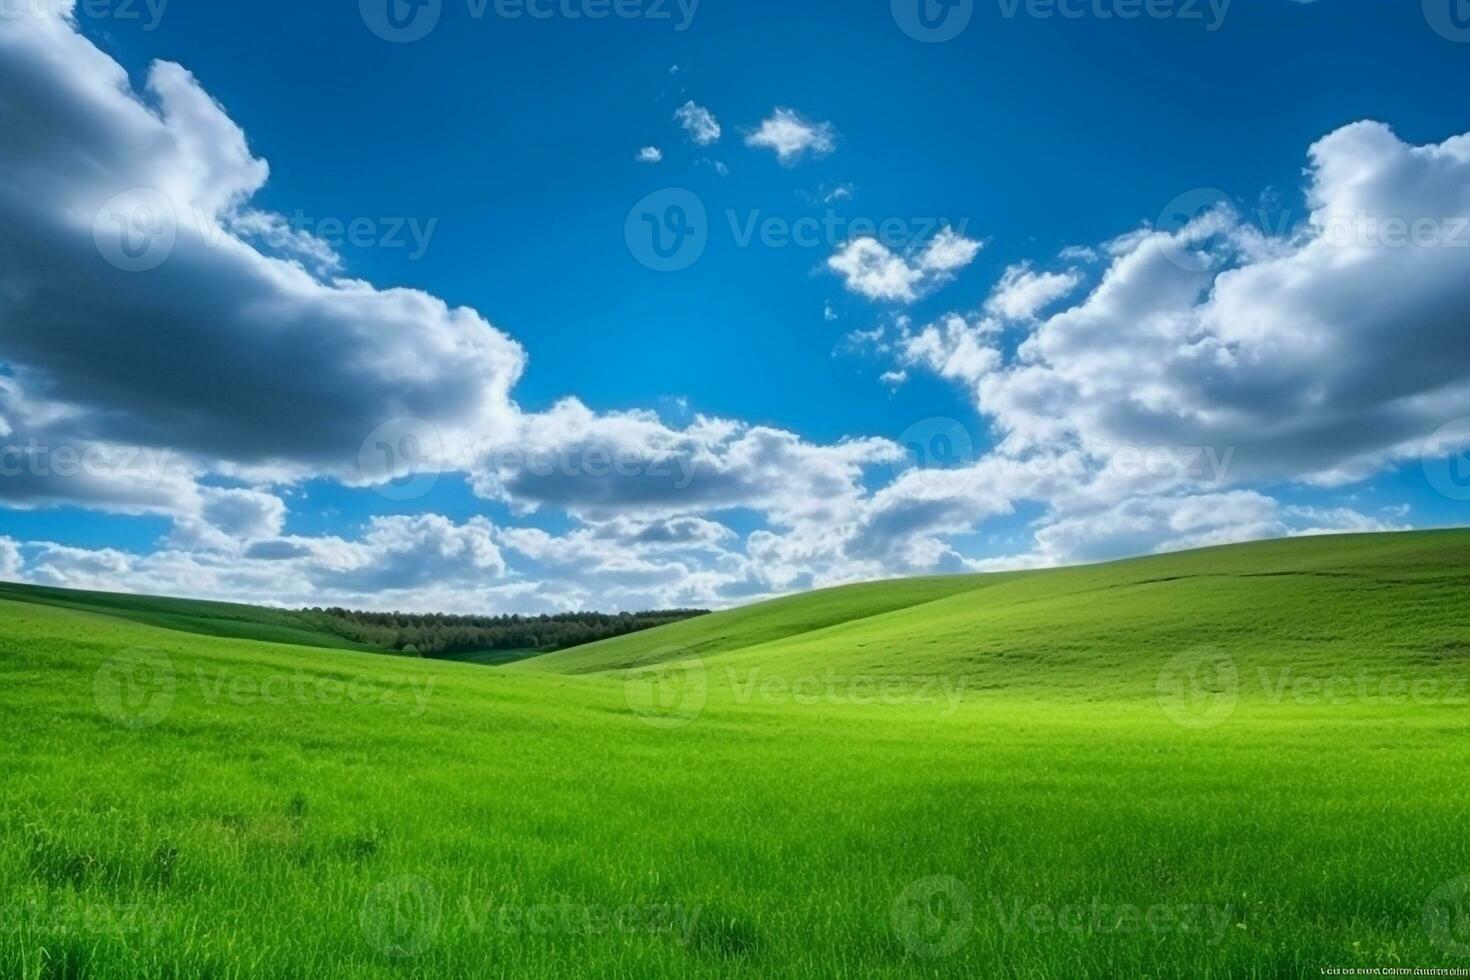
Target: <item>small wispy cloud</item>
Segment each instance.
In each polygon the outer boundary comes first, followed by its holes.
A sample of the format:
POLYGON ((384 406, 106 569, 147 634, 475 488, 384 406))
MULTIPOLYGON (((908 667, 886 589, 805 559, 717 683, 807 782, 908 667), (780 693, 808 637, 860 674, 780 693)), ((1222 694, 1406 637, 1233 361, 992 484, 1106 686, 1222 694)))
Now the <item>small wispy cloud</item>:
POLYGON ((792 165, 808 154, 815 157, 828 155, 836 149, 837 130, 831 123, 808 121, 792 109, 777 107, 771 117, 763 121, 759 128, 746 137, 745 144, 750 147, 774 150, 782 165, 792 165))
POLYGON ((718 142, 722 134, 722 128, 712 112, 691 100, 676 110, 674 117, 697 146, 708 146, 718 142))

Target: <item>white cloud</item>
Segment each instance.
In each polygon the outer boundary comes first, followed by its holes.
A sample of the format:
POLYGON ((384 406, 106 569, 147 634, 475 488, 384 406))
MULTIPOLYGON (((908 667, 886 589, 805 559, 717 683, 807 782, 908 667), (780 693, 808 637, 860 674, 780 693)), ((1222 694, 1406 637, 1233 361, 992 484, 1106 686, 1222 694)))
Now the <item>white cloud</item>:
POLYGON ((849 506, 861 496, 862 467, 896 459, 897 447, 882 439, 855 440, 831 446, 813 446, 790 432, 698 415, 685 429, 671 428, 650 411, 595 414, 571 398, 538 415, 524 417, 515 441, 484 449, 474 475, 476 491, 491 499, 501 500, 525 510, 551 506, 589 520, 609 520, 623 515, 649 519, 744 507, 763 511, 769 520, 785 524, 818 519, 849 506))
POLYGON ((495 528, 483 518, 473 518, 460 526, 438 515, 373 518, 360 539, 287 537, 260 541, 232 551, 169 547, 143 556, 112 549, 82 549, 39 541, 24 547, 34 553, 23 567, 26 581, 59 587, 230 600, 249 599, 283 606, 344 605, 358 608, 479 611, 498 608, 496 597, 504 588, 505 562, 494 540, 495 528))
POLYGON ((636 158, 639 162, 651 164, 655 164, 663 161, 663 153, 657 146, 646 146, 639 151, 636 158))
POLYGON ((872 238, 863 237, 849 242, 828 260, 829 267, 842 276, 848 289, 870 299, 906 302, 917 300, 917 288, 924 278, 923 271, 872 238))
MULTIPOLYGON (((1470 135, 1427 146, 1408 146, 1379 124, 1360 123, 1332 133, 1312 147, 1309 179, 1310 227, 1287 240, 1268 242, 1229 211, 1212 211, 1173 232, 1147 230, 1120 237, 1104 246, 1111 263, 1091 295, 1035 325, 1019 348, 1008 354, 995 319, 951 316, 920 330, 904 329, 895 350, 901 366, 924 368, 964 386, 999 440, 996 450, 965 472, 927 485, 922 501, 962 525, 993 510, 982 488, 997 487, 1005 499, 1039 501, 1047 507, 1030 560, 1045 563, 1283 534, 1380 529, 1388 524, 1342 507, 1288 508, 1252 488, 1286 480, 1328 487, 1369 477, 1390 465, 1419 457, 1427 438, 1448 420, 1470 414, 1470 351, 1456 328, 1470 304, 1470 241, 1453 241, 1470 213, 1470 135), (1150 456, 1191 465, 1142 466, 1150 456), (1424 229, 1418 242, 1392 229, 1424 229)), ((1003 315, 1040 312, 1010 295, 1026 274, 1012 269, 1002 281, 990 312, 1003 315)), ((900 482, 877 496, 910 499, 900 482)))
POLYGON ((1016 321, 1031 320, 1041 311, 1069 294, 1081 284, 1082 276, 1075 271, 1060 273, 1039 273, 1032 271, 1029 264, 1022 263, 1008 267, 986 303, 986 310, 993 315, 1016 321))
MULTIPOLYGON (((478 315, 422 292, 346 280, 331 246, 251 204, 269 174, 240 129, 181 66, 156 64, 139 93, 119 65, 54 16, 0 19, 0 168, 0 320, 5 326, 0 392, 0 449, 25 464, 0 484, 8 508, 60 505, 171 517, 174 527, 151 555, 0 538, 0 575, 62 585, 275 602, 480 611, 588 606, 719 605, 794 589, 902 572, 1041 564, 1266 535, 1387 527, 1338 501, 1289 508, 1259 489, 1275 481, 1346 482, 1410 456, 1444 420, 1470 414, 1470 354, 1460 330, 1470 299, 1470 248, 1333 237, 1364 218, 1451 221, 1470 212, 1470 136, 1414 148, 1373 123, 1346 127, 1312 147, 1312 227, 1288 240, 1268 240, 1227 213, 1211 213, 1175 232, 1138 229, 1067 261, 1097 260, 1100 282, 1071 307, 1035 323, 1080 284, 1075 274, 1008 269, 982 312, 861 333, 863 346, 897 359, 885 384, 924 369, 960 385, 974 398, 976 455, 946 470, 904 469, 900 447, 882 438, 816 445, 789 431, 697 415, 677 427, 648 411, 596 413, 574 398, 528 415, 511 398, 527 359, 519 345, 478 315), (387 418, 423 417, 443 443, 425 463, 469 474, 475 490, 520 514, 552 510, 559 530, 424 515, 377 518, 356 532, 314 537, 284 534, 290 482, 319 477, 358 486, 383 480, 388 470, 358 464, 365 437, 387 418), (139 187, 157 188, 172 215, 172 249, 147 273, 109 265, 106 238, 144 217, 135 206, 112 215, 104 204, 139 187), (1040 506, 1032 551, 976 563, 952 543, 1029 502, 1040 506), (1229 449, 1215 473, 1129 466, 1120 447, 1229 449), (56 465, 62 448, 89 460, 75 471, 56 465), (761 525, 740 540, 730 512, 761 525), (1024 332, 1019 351, 1001 338, 1024 332)), ((871 238, 849 241, 828 263, 854 293, 909 304, 971 265, 983 245, 949 229, 902 255, 871 238)), ((747 140, 787 163, 832 151, 836 132, 781 109, 747 140)))
POLYGON ((1189 549, 1295 535, 1397 530, 1402 527, 1373 519, 1345 507, 1328 510, 1286 507, 1271 498, 1252 490, 1223 493, 1133 498, 1106 508, 1070 515, 1050 523, 1037 532, 1038 560, 1046 564, 1113 559, 1124 556, 1189 549))
POLYGON ((24 559, 21 552, 19 543, 10 537, 0 536, 0 581, 17 581, 23 578, 24 559))
POLYGON ((716 118, 710 111, 691 100, 676 110, 674 117, 689 136, 690 140, 699 146, 709 146, 719 141, 722 134, 722 128, 716 118))
POLYGON ((841 247, 828 261, 828 267, 842 277, 848 289, 871 300, 912 303, 922 294, 951 280, 955 272, 971 263, 983 247, 982 243, 964 237, 950 228, 944 228, 916 255, 899 255, 873 237, 859 237, 841 247))
POLYGON ((758 129, 748 135, 745 140, 746 146, 773 150, 783 165, 792 165, 808 154, 817 157, 826 156, 835 150, 837 136, 835 127, 828 123, 809 122, 791 109, 777 107, 771 117, 762 122, 758 129))
POLYGON ((295 260, 305 255, 318 267, 334 265, 329 250, 318 240, 290 233, 283 220, 248 206, 268 175, 268 166, 250 153, 244 134, 183 67, 160 61, 148 71, 146 93, 135 93, 124 70, 57 16, 31 15, 0 20, 0 128, 10 136, 0 150, 8 176, 0 197, 0 319, 6 323, 5 358, 12 370, 9 425, 50 438, 84 432, 88 442, 169 450, 188 462, 186 469, 244 473, 352 475, 365 436, 388 417, 417 415, 451 437, 499 430, 514 415, 508 394, 526 363, 522 348, 473 312, 411 289, 379 290, 361 281, 319 279, 295 260), (290 253, 285 259, 267 256, 240 235, 290 253), (133 267, 125 244, 139 250, 149 267, 133 267))

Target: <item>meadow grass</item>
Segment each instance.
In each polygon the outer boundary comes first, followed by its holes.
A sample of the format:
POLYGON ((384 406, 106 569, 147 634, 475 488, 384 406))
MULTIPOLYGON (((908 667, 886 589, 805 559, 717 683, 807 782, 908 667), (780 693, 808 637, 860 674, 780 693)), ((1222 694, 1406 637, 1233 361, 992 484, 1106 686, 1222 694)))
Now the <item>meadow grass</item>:
POLYGON ((1436 533, 1274 543, 1053 572, 906 582, 816 593, 495 668, 203 636, 51 605, 0 600, 0 977, 246 977, 733 976, 1296 977, 1339 968, 1470 967, 1470 835, 1466 835, 1470 534, 1436 533))

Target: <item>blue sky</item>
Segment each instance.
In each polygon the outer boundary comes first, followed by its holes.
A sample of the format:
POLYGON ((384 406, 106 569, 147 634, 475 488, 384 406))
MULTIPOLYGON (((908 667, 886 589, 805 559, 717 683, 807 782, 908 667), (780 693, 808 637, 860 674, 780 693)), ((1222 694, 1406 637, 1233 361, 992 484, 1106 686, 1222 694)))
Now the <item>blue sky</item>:
POLYGON ((1464 502, 1426 477, 1423 447, 1468 415, 1459 180, 1470 42, 1450 2, 922 3, 955 38, 928 44, 912 30, 918 1, 623 3, 639 16, 588 18, 597 0, 395 6, 418 40, 384 40, 386 0, 334 4, 10 0, 0 24, 10 77, 70 94, 20 97, 10 129, 53 118, 45 151, 95 159, 62 185, 29 169, 44 157, 22 139, 0 143, 14 232, 4 411, 13 442, 39 432, 45 444, 149 448, 179 456, 184 471, 141 490, 125 463, 92 478, 12 480, 0 521, 11 578, 292 603, 563 609, 594 605, 719 604, 865 576, 1058 563, 1277 534, 1463 523, 1464 502), (181 243, 157 269, 117 270, 50 245, 69 208, 101 214, 138 188, 163 189, 181 243), (396 417, 424 420, 442 444, 422 493, 383 493, 360 463, 360 445, 396 417), (697 260, 660 272, 639 261, 644 213, 695 200, 697 260), (712 477, 602 479, 579 471, 589 447, 707 463, 712 477), (116 61, 144 117, 62 80, 116 61), (548 446, 559 474, 485 465, 486 447, 548 446), (246 285, 280 262, 328 291, 314 300, 246 285), (363 310, 338 277, 369 283, 385 310, 407 293, 444 305, 431 312, 363 310), (939 468, 917 465, 906 447, 958 434, 966 448, 939 468), (1433 222, 1437 239, 1401 248, 1380 241, 1384 222, 1433 222), (1380 279, 1409 295, 1372 318, 1352 285, 1380 279), (1325 215, 1374 227, 1327 256, 1325 215), (1190 451, 1213 446, 1226 469, 1203 482, 1190 451), (1120 444, 1173 462, 1129 473, 1120 444), (697 140, 675 113, 687 106, 719 126, 697 140), (1146 248, 1187 257, 1159 271, 1132 260, 1146 248), (1077 454, 1064 478, 1038 459, 1077 454))

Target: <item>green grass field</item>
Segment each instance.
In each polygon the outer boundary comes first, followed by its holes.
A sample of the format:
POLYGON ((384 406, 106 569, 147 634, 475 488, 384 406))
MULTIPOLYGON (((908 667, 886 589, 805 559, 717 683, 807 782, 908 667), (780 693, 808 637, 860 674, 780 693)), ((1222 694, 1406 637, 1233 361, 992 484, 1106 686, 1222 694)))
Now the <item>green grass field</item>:
POLYGON ((901 977, 1313 977, 1337 970, 1470 967, 1470 532, 1439 532, 1279 541, 1059 571, 885 583, 814 593, 498 667, 406 659, 240 638, 121 599, 57 598, 10 590, 0 604, 0 977, 901 977))

